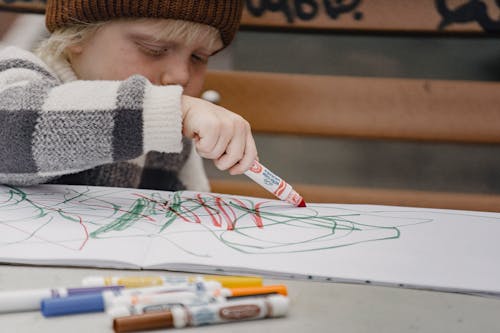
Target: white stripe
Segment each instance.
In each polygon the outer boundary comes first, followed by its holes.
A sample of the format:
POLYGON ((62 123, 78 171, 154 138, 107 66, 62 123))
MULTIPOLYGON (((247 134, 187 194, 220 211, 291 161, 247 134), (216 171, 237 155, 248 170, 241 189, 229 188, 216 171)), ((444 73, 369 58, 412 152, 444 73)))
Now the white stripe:
POLYGON ((144 104, 143 102, 144 141, 143 145, 145 154, 149 151, 155 151, 171 153, 178 153, 182 151, 182 119, 180 107, 180 102, 182 91, 182 87, 178 86, 161 86, 147 85, 145 89, 144 104))
POLYGON ((50 91, 41 111, 59 111, 80 110, 84 111, 109 110, 110 112, 116 109, 116 98, 120 82, 116 81, 76 81, 55 87, 50 91))

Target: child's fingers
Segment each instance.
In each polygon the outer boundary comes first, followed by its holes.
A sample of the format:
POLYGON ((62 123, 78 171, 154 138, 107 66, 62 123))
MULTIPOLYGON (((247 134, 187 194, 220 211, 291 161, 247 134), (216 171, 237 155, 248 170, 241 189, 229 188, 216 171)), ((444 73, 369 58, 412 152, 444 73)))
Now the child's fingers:
POLYGON ((253 136, 249 130, 246 137, 246 141, 245 150, 243 156, 238 163, 229 169, 229 173, 232 175, 242 174, 249 169, 255 160, 258 160, 257 151, 256 145, 253 136))
POLYGON ((239 174, 244 172, 250 167, 257 155, 256 150, 249 123, 240 116, 228 110, 199 99, 183 96, 182 102, 183 112, 183 134, 188 137, 193 138, 196 142, 195 146, 200 156, 204 158, 213 159, 216 167, 222 170, 232 169, 231 174, 239 174))
POLYGON ((202 130, 195 132, 197 137, 196 146, 197 151, 201 157, 207 158, 211 158, 211 154, 217 145, 219 138, 218 134, 220 131, 217 125, 212 125, 216 134, 217 135, 210 135, 211 133, 206 134, 204 130, 202 130))
POLYGON ((196 135, 200 138, 196 145, 198 153, 204 158, 213 159, 219 158, 224 152, 233 134, 233 130, 224 121, 213 115, 209 117, 205 115, 200 115, 199 124, 200 122, 199 128, 196 135))
POLYGON ((206 158, 217 160, 218 159, 225 155, 225 151, 226 153, 229 145, 230 145, 234 135, 235 135, 235 131, 233 127, 232 123, 226 124, 221 127, 218 134, 213 131, 209 131, 211 135, 217 135, 218 139, 216 144, 209 153, 208 152, 206 158))
POLYGON ((224 154, 219 158, 215 160, 214 163, 219 170, 224 170, 228 169, 239 162, 242 158, 244 154, 245 148, 245 136, 241 135, 236 135, 228 144, 224 154))

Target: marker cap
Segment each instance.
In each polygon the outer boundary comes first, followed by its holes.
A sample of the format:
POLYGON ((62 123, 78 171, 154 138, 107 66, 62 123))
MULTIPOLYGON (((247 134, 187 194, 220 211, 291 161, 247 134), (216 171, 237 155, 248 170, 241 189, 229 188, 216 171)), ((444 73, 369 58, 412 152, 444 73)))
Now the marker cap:
POLYGON ((173 327, 173 323, 172 314, 167 311, 165 312, 150 313, 139 315, 135 315, 117 318, 113 319, 113 328, 115 332, 128 332, 144 330, 149 330, 163 328, 168 328, 173 327))
POLYGON ((41 301, 41 312, 46 317, 80 313, 99 312, 104 312, 104 303, 101 293, 97 294, 92 294, 72 296, 61 298, 46 298, 41 301))
POLYGON ((107 311, 108 316, 112 318, 115 318, 129 316, 131 315, 131 313, 128 307, 124 305, 116 305, 118 306, 114 306, 108 310, 107 311))
POLYGON ((289 298, 281 295, 272 295, 274 296, 269 296, 266 300, 270 303, 272 308, 272 312, 268 315, 271 317, 279 317, 284 316, 287 314, 289 307, 289 298))
POLYGON ((87 286, 96 286, 96 287, 100 286, 104 286, 106 285, 105 280, 103 277, 95 276, 86 276, 82 281, 82 285, 87 286))
POLYGON ((181 328, 186 327, 188 323, 187 318, 187 313, 186 309, 181 306, 175 306, 171 309, 171 313, 173 322, 173 326, 176 328, 181 328))

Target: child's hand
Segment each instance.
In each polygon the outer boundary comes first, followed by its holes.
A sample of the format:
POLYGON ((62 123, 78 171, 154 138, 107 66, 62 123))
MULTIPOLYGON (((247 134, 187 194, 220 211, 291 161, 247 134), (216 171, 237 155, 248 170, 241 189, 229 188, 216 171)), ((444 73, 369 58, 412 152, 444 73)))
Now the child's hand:
POLYGON ((224 108, 201 99, 183 95, 181 103, 183 122, 183 135, 194 140, 195 145, 198 152, 203 158, 213 159, 216 167, 221 170, 229 169, 229 173, 233 175, 242 173, 248 170, 257 156, 256 146, 252 135, 250 126, 248 122, 240 116, 224 108))

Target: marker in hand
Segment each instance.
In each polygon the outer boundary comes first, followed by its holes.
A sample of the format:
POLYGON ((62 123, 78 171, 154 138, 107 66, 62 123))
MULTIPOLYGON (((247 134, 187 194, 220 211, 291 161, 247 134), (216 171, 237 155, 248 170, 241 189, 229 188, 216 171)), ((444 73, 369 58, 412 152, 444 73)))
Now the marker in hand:
POLYGON ((249 170, 247 170, 244 174, 253 180, 257 183, 280 199, 288 202, 298 207, 306 207, 306 204, 304 200, 289 184, 273 173, 264 166, 255 160, 249 170))
MULTIPOLYGON (((250 178, 280 199, 288 202, 298 207, 306 207, 306 204, 303 198, 287 183, 269 170, 257 161, 255 159, 250 169, 245 172, 245 175, 250 178)), ((202 94, 201 98, 215 104, 218 104, 220 100, 220 95, 217 91, 211 90, 207 90, 202 94)))

